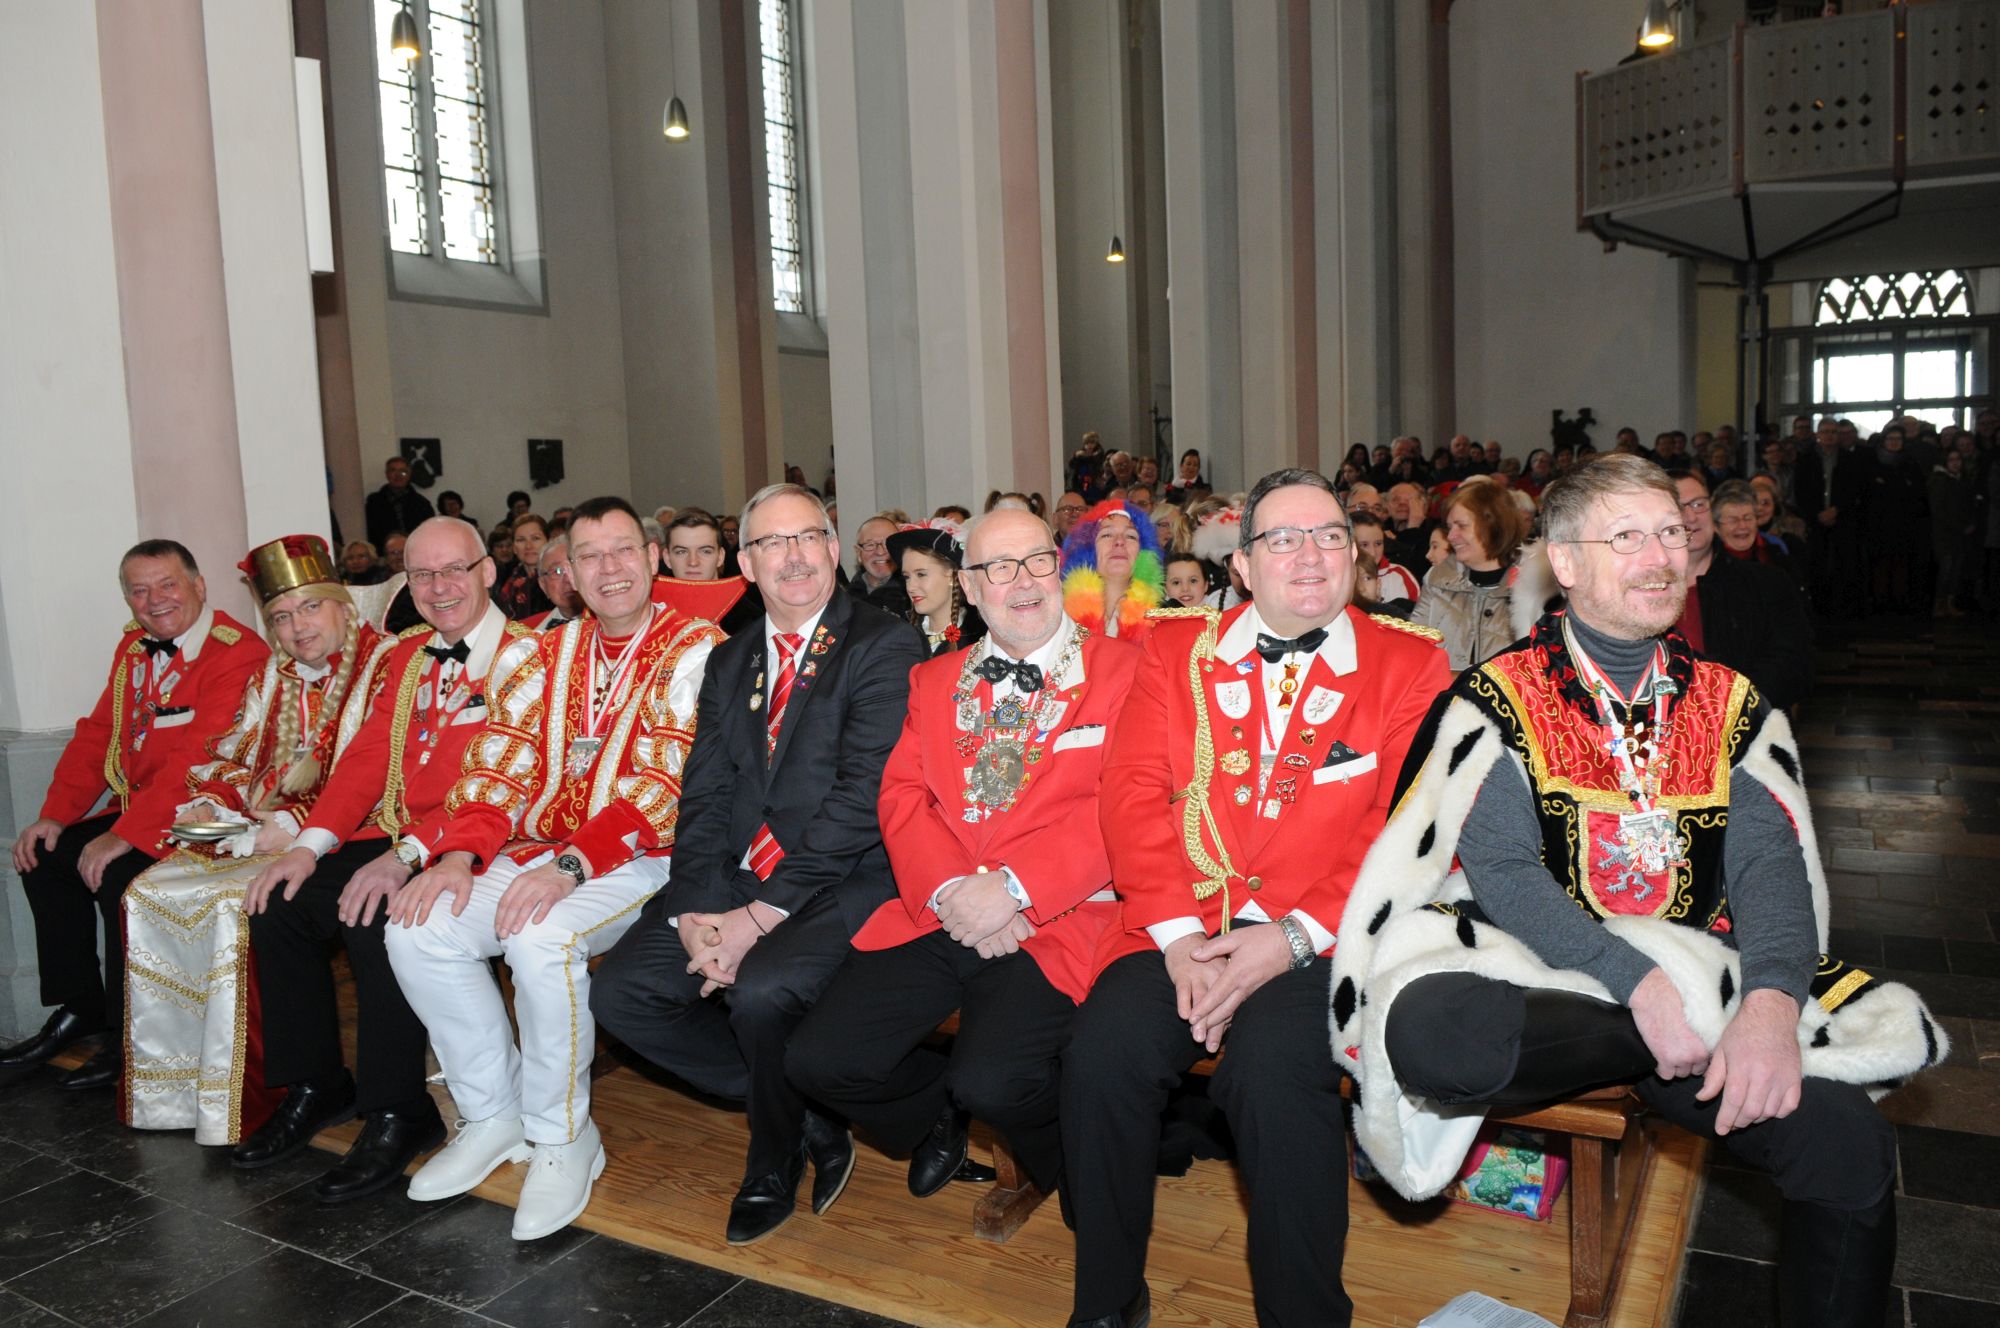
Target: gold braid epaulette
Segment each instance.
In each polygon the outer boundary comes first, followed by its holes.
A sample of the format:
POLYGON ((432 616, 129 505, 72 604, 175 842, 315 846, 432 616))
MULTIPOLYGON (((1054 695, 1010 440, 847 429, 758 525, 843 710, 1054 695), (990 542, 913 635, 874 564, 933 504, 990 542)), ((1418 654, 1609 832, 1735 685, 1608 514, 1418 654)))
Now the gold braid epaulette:
POLYGON ((1215 660, 1221 611, 1211 606, 1152 609, 1147 616, 1154 619, 1202 618, 1203 627, 1189 655, 1188 680, 1195 716, 1195 747, 1190 785, 1178 796, 1186 801, 1182 813, 1183 847, 1191 864, 1205 875, 1191 887, 1198 902, 1222 893, 1221 932, 1229 932, 1232 918, 1227 882, 1235 872, 1207 801, 1215 767, 1215 755, 1203 680, 1203 664, 1215 660), (1220 860, 1208 853, 1203 832, 1215 843, 1220 860))
POLYGON ((404 757, 407 735, 416 695, 427 663, 425 653, 421 648, 411 653, 398 684, 391 720, 390 747, 385 786, 377 822, 393 842, 410 820, 404 797, 404 757))
POLYGON ((135 640, 121 656, 113 677, 111 688, 112 711, 110 736, 104 762, 105 783, 119 799, 121 811, 129 810, 129 784, 122 772, 122 730, 125 717, 124 689, 129 675, 129 654, 139 645, 135 640))
POLYGON ((1435 644, 1441 644, 1445 638, 1439 629, 1413 623, 1388 614, 1371 613, 1366 615, 1375 623, 1419 637, 1435 644))

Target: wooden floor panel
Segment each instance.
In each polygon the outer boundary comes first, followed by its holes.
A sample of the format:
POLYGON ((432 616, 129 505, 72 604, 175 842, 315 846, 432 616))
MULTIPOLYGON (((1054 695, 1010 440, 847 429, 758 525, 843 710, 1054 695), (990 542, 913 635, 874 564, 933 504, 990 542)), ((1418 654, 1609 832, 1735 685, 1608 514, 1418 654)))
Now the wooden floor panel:
MULTIPOLYGON (((828 1216, 812 1217, 802 1185, 799 1213, 774 1236, 754 1247, 731 1249, 721 1234, 748 1137, 742 1114, 702 1103, 621 1067, 594 1082, 594 1115, 605 1138, 610 1163, 579 1226, 649 1248, 929 1328, 1006 1328, 1063 1324, 1069 1309, 1073 1245, 1053 1203, 1043 1205, 1009 1244, 993 1245, 970 1234, 975 1187, 957 1184, 926 1202, 907 1194, 904 1165, 863 1147, 849 1188, 828 1216)), ((1568 1300, 1567 1192, 1549 1222, 1537 1223, 1447 1204, 1407 1205, 1381 1187, 1352 1183, 1345 1281, 1362 1325, 1411 1325, 1462 1290, 1479 1289, 1560 1322, 1568 1300)), ((1254 1323, 1244 1262, 1245 1216, 1234 1170, 1222 1163, 1198 1162, 1188 1176, 1160 1181, 1149 1270, 1155 1324, 1177 1328, 1250 1328, 1254 1323)), ((1622 1328, 1667 1323, 1701 1171, 1700 1141, 1671 1128, 1663 1131, 1646 1204, 1641 1212, 1609 1322, 1622 1328)), ((520 1167, 504 1167, 475 1193, 511 1206, 518 1192, 520 1167)), ((321 1135, 321 1146, 343 1150, 357 1127, 351 1124, 321 1135)))

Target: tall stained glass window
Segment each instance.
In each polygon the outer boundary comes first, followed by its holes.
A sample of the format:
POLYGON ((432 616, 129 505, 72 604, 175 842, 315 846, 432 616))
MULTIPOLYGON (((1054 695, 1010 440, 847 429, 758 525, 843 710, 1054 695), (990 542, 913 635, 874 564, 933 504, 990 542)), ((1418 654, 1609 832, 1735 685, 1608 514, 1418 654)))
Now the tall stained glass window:
POLYGON ((425 44, 421 58, 407 63, 389 49, 391 25, 404 0, 375 0, 379 91, 388 229, 391 247, 398 252, 497 265, 503 257, 497 227, 498 208, 486 0, 408 0, 425 44))
POLYGON ((774 306, 780 312, 806 314, 806 226, 799 151, 801 90, 796 24, 797 0, 759 0, 762 74, 774 306))

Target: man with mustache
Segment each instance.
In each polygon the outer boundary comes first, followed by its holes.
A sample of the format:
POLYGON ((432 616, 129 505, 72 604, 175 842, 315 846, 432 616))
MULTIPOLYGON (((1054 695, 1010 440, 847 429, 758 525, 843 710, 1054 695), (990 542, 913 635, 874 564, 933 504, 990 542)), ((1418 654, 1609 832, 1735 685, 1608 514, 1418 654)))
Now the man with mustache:
POLYGON ((1785 717, 1744 677, 1696 655, 1674 627, 1686 595, 1690 532, 1681 493, 1648 459, 1609 455, 1550 485, 1542 508, 1553 574, 1568 592, 1568 609, 1544 616, 1522 644, 1465 673, 1430 715, 1397 789, 1396 810, 1357 877, 1344 930, 1332 973, 1333 1052, 1359 1080, 1356 1134, 1379 1171, 1409 1198, 1429 1198, 1454 1177, 1486 1105, 1524 1106, 1624 1082, 1665 1119, 1723 1143, 1739 1162, 1772 1174, 1785 1200, 1779 1320, 1789 1325, 1879 1325, 1895 1258, 1896 1134, 1870 1103, 1869 1090, 1943 1059, 1950 1044, 1912 991, 1825 958, 1827 904, 1794 740, 1785 717))
MULTIPOLYGON (((0 1075, 39 1065, 87 1037, 123 1027, 125 972, 119 909, 126 887, 163 852, 162 840, 186 796, 185 773, 203 759, 207 742, 231 727, 246 685, 271 653, 262 639, 225 613, 206 607, 206 586, 191 552, 173 540, 145 540, 120 559, 119 584, 133 616, 116 648, 108 683, 91 714, 80 720, 57 765, 39 817, 17 835, 11 856, 34 916, 42 1002, 56 1008, 37 1034, 0 1052, 0 1075), (106 811, 92 813, 107 791, 113 798, 106 811), (101 967, 97 937, 104 936, 101 967)), ((65 1088, 97 1088, 117 1083, 122 1067, 122 1035, 62 1079, 65 1088)))
POLYGON ((1263 476, 1246 499, 1233 563, 1252 601, 1221 614, 1209 608, 1161 610, 1110 738, 1099 801, 1099 818, 1123 915, 1098 946, 1094 980, 1063 1058, 1061 1116, 1065 1192, 1075 1221, 1077 1256, 1073 1328, 1133 1328, 1150 1317, 1145 1271, 1161 1113, 1184 1070, 1228 1043, 1210 1089, 1229 1120, 1249 1198, 1250 1272, 1260 1323, 1315 1328, 1347 1323, 1353 1310, 1339 1277, 1346 1226, 1345 1148, 1338 1071, 1325 1043, 1327 976, 1336 939, 1357 928, 1346 897, 1363 852, 1388 813, 1388 788, 1432 700, 1450 679, 1436 633, 1353 609, 1353 535, 1329 479, 1291 468, 1263 476))
POLYGON ((573 581, 590 614, 552 633, 516 641, 495 661, 486 728, 467 749, 459 780, 446 797, 447 820, 419 837, 427 868, 391 901, 387 949, 398 981, 428 1032, 464 1123, 450 1144, 411 1178, 409 1197, 432 1202, 466 1193, 504 1162, 528 1161, 511 1233, 518 1240, 535 1240, 560 1230, 581 1214, 607 1159, 589 1108, 595 1028, 589 1014, 590 958, 614 945, 667 878, 680 807, 681 780, 706 661, 722 634, 712 625, 652 602, 652 571, 659 554, 628 502, 605 496, 577 505, 569 529, 573 581), (519 1046, 489 961, 503 957, 512 975, 519 1046))
POLYGON ((1064 613, 1053 534, 1038 516, 997 508, 969 526, 960 585, 989 627, 980 645, 936 658, 915 671, 907 719, 883 777, 879 817, 900 896, 881 905, 854 939, 855 949, 792 1039, 787 1061, 792 1080, 813 1100, 851 1116, 892 1153, 911 1149, 908 1188, 922 1198, 941 1190, 966 1160, 968 1113, 1003 1131, 1029 1175, 1044 1192, 1055 1191, 1062 1166, 1057 1120, 1060 1052, 1089 981, 1096 943, 1118 914, 1095 810, 1104 739, 1141 656, 1136 646, 1085 632, 1064 613), (959 1033, 948 1057, 923 1042, 952 1011, 960 1011, 959 1033))
POLYGON ((923 640, 911 625, 836 591, 837 544, 823 505, 809 489, 788 484, 768 486, 748 500, 740 521, 743 575, 760 591, 764 619, 716 648, 702 685, 693 747, 687 762, 672 879, 602 965, 591 990, 591 1012, 626 1045, 701 1091, 746 1102, 750 1148, 725 1231, 731 1245, 760 1241, 790 1218, 807 1159, 814 1163, 813 1210, 822 1213, 842 1191, 854 1163, 853 1144, 845 1127, 810 1110, 784 1073, 785 1044, 848 953, 850 938, 896 892, 876 807, 883 767, 903 725, 913 667, 927 657, 923 640))
POLYGON ((528 630, 510 622, 486 594, 496 576, 477 528, 453 517, 435 517, 417 526, 406 547, 407 589, 424 624, 403 633, 382 668, 381 693, 321 792, 293 847, 265 869, 244 896, 265 1029, 264 1082, 286 1096, 270 1119, 231 1153, 232 1166, 251 1169, 272 1165, 304 1149, 317 1131, 360 1114, 367 1120, 350 1151, 315 1183, 313 1193, 323 1203, 345 1202, 378 1191, 399 1179, 411 1161, 444 1141, 446 1129, 426 1086, 426 1036, 391 970, 384 942, 388 906, 418 869, 467 747, 486 723, 489 674, 502 647, 528 630), (353 1075, 344 1066, 328 944, 341 939, 356 986, 358 1053, 353 1075))

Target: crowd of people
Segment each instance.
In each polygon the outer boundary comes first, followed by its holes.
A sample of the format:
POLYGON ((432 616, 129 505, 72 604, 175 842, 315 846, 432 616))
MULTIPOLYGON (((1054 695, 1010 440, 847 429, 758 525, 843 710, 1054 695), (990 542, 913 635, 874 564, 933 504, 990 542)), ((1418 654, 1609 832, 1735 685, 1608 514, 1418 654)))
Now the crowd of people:
MULTIPOLYGON (((600 497, 542 518, 516 493, 506 525, 484 534, 451 493, 433 511, 394 458, 359 550, 297 535, 260 544, 240 564, 270 640, 212 606, 193 555, 168 538, 135 545, 117 570, 133 618, 14 858, 33 912, 47 1025, 0 1055, 0 1079, 102 1037, 65 1088, 114 1087, 131 1126, 190 1129, 242 1168, 271 1166, 356 1114, 364 1128, 313 1191, 338 1204, 401 1182, 419 1202, 465 1194, 503 1164, 526 1163, 513 1235, 535 1241, 575 1221, 612 1158, 592 1117, 590 1069, 598 1030, 699 1093, 744 1104, 750 1141, 722 1234, 750 1245, 793 1218, 807 1170, 815 1216, 835 1205, 857 1161, 853 1129, 907 1164, 914 1197, 983 1174, 967 1155, 970 1119, 990 1123, 1076 1234, 1074 1326, 1136 1328, 1151 1316, 1145 1263, 1164 1124, 1195 1061, 1226 1049, 1208 1091, 1248 1195, 1248 1273, 1261 1323, 1345 1324, 1346 1075, 1360 1085, 1353 1130, 1380 1173, 1412 1199, 1433 1196, 1455 1175, 1482 1110, 1632 1081, 1657 1111, 1771 1173, 1787 1204, 1780 1284, 1788 1323, 1879 1323, 1894 1256, 1894 1141, 1869 1092, 1942 1060, 1950 1043, 1911 991, 1825 959, 1826 896, 1787 716, 1811 683, 1803 585, 1894 487, 1890 461, 1851 461, 1835 422, 1823 486, 1805 453, 1745 482, 1676 435, 1600 457, 1538 452, 1522 469, 1462 436, 1427 461, 1414 438, 1355 454, 1337 478, 1291 468, 1217 495, 1190 451, 1173 474, 1086 438, 1052 506, 1036 493, 859 521, 846 567, 835 506, 794 474, 727 517, 600 497), (327 945, 342 941, 354 979, 359 1055, 343 1059, 327 945), (429 1045, 462 1120, 449 1130, 424 1082, 429 1045), (1792 549, 1785 519, 1830 533, 1792 549), (511 970, 512 1020, 491 963, 511 970)), ((1906 595, 1929 562, 1868 564, 1906 595)), ((1992 433, 1963 437, 1983 476, 1992 433)))

